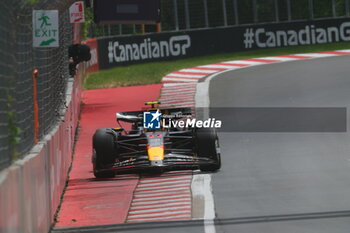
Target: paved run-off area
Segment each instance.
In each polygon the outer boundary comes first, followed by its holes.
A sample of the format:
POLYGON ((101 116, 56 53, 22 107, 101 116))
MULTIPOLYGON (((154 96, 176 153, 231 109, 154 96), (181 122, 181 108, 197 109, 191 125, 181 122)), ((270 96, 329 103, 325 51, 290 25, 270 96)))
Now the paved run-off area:
POLYGON ((98 180, 94 178, 92 171, 91 155, 92 151, 92 136, 96 129, 107 127, 117 127, 115 113, 121 111, 131 111, 140 109, 144 107, 144 102, 157 99, 160 91, 161 84, 152 85, 128 87, 95 90, 85 91, 83 101, 79 132, 75 149, 73 164, 68 184, 57 220, 56 227, 59 228, 64 227, 111 224, 122 223, 126 221, 128 210, 132 200, 133 194, 139 179, 138 175, 125 175, 117 176, 113 179, 98 180))

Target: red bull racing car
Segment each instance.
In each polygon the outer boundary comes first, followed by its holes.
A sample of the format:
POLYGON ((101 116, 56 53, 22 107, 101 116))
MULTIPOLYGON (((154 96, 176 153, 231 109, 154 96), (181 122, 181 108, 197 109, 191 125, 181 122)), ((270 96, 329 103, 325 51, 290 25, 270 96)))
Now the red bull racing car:
POLYGON ((98 129, 93 136, 93 152, 92 157, 93 171, 96 178, 110 178, 118 174, 141 172, 151 172, 160 173, 164 171, 177 170, 199 169, 202 171, 215 171, 221 168, 221 164, 220 151, 218 137, 215 128, 200 128, 195 126, 190 108, 178 108, 160 109, 153 107, 160 102, 147 102, 146 105, 151 105, 151 108, 146 111, 137 111, 116 113, 117 123, 125 122, 131 124, 131 130, 125 130, 122 128, 106 128, 98 129))

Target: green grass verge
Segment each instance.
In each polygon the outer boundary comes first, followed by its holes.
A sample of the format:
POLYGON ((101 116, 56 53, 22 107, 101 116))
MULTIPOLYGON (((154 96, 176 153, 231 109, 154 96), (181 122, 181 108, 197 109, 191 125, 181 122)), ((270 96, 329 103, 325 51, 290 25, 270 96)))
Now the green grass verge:
POLYGON ((327 51, 350 48, 350 42, 340 42, 338 43, 316 45, 300 46, 281 48, 269 49, 265 49, 250 51, 231 53, 226 53, 206 56, 172 61, 147 63, 115 68, 107 70, 103 70, 96 73, 89 74, 84 84, 84 89, 94 89, 136 85, 159 83, 162 77, 171 72, 181 69, 224 61, 270 56, 282 55, 300 53, 327 51))

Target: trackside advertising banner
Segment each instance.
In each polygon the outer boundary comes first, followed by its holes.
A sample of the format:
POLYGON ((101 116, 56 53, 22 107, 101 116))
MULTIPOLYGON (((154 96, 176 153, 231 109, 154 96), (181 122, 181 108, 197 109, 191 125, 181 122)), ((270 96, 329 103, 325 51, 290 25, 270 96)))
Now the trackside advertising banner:
POLYGON ((217 53, 241 51, 251 49, 270 48, 302 45, 319 44, 344 41, 350 41, 350 18, 335 19, 304 21, 289 23, 276 23, 209 29, 202 29, 187 31, 141 35, 112 37, 98 39, 98 53, 100 69, 107 69, 117 66, 156 61, 174 60, 184 58, 206 55, 217 53))

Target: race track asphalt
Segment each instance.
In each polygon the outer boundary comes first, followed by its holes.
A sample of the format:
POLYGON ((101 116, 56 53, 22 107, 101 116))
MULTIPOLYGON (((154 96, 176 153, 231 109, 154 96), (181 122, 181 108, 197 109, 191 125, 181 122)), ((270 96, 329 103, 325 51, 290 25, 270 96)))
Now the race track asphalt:
MULTIPOLYGON (((342 233, 349 232, 350 226, 350 137, 348 132, 223 132, 219 134, 223 162, 223 166, 221 171, 213 175, 212 180, 216 214, 216 232, 261 233, 342 233)), ((210 114, 217 119, 224 118, 224 124, 229 128, 235 123, 233 117, 225 115, 225 111, 215 112, 215 107, 261 107, 301 107, 305 108, 324 107, 333 107, 348 108, 350 104, 350 56, 344 56, 258 66, 224 73, 212 79, 209 90, 210 94, 210 114)), ((261 124, 266 120, 263 114, 259 119, 261 124)), ((301 118, 295 118, 293 123, 304 120, 301 118)))
MULTIPOLYGON (((230 132, 219 132, 223 165, 221 171, 212 174, 212 184, 215 206, 215 230, 201 220, 174 222, 130 224, 95 226, 83 226, 76 228, 54 229, 54 233, 83 232, 153 232, 224 233, 348 233, 350 228, 350 135, 346 132, 230 132)), ((342 56, 256 66, 222 73, 211 80, 209 88, 210 115, 218 119, 224 119, 224 129, 229 129, 237 123, 230 113, 233 107, 254 108, 287 108, 294 107, 303 108, 330 107, 348 108, 350 104, 349 56, 342 56)), ((291 116, 289 120, 293 120, 294 126, 303 125, 306 119, 291 116)), ((268 120, 267 115, 255 116, 261 123, 268 120)), ((332 123, 340 118, 335 114, 333 119, 331 114, 328 120, 332 123)))

